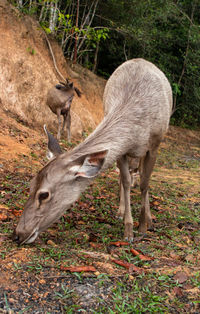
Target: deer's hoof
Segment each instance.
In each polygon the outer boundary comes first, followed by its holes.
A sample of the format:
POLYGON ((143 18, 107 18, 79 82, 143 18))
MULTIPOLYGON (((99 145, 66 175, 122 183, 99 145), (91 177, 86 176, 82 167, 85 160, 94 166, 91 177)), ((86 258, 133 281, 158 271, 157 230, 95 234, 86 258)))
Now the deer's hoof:
POLYGON ((138 230, 139 233, 141 234, 145 234, 147 231, 147 224, 140 224, 138 230))
POLYGON ((125 226, 124 238, 129 242, 133 242, 133 225, 130 223, 126 223, 125 226))
POLYGON ((152 221, 151 217, 140 217, 139 222, 139 227, 138 229, 139 233, 143 233, 143 234, 147 232, 147 230, 151 230, 152 228, 152 221))
POLYGON ((125 241, 131 243, 133 243, 133 237, 127 238, 129 237, 125 237, 125 241))
POLYGON ((117 217, 121 220, 123 220, 124 214, 125 213, 119 210, 117 213, 117 217))

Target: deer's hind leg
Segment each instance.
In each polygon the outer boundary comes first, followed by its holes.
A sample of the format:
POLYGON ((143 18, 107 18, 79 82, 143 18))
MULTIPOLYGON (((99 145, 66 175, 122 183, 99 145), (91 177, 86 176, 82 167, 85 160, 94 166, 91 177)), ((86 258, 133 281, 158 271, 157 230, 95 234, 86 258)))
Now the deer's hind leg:
POLYGON ((122 216, 123 214, 124 222, 124 228, 125 226, 124 236, 127 240, 132 241, 133 239, 133 221, 131 212, 130 199, 131 178, 129 170, 129 166, 126 154, 118 160, 118 166, 120 170, 120 175, 121 185, 120 183, 121 189, 121 193, 120 193, 123 198, 123 203, 119 204, 122 205, 120 215, 122 216))
POLYGON ((151 227, 152 223, 149 201, 149 195, 148 190, 149 186, 149 182, 152 171, 155 164, 156 159, 157 149, 156 149, 152 151, 148 151, 145 156, 141 159, 140 164, 140 187, 142 199, 142 206, 139 221, 139 232, 146 233, 147 229, 151 227))
MULTIPOLYGON (((129 171, 131 178, 131 187, 136 187, 137 185, 137 179, 139 175, 138 173, 139 163, 139 158, 133 158, 128 156, 127 158, 129 167, 129 171)), ((117 215, 121 218, 125 217, 124 216, 125 208, 124 194, 124 190, 122 182, 121 175, 120 176, 119 180, 120 194, 120 202, 118 211, 117 215)))

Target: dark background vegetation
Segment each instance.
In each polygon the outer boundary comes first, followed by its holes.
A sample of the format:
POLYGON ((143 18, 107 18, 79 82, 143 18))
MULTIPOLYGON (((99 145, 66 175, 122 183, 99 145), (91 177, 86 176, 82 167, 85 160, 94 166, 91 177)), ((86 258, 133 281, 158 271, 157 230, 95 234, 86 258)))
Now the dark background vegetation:
POLYGON ((27 1, 20 0, 11 2, 25 13, 35 16, 48 34, 55 36, 60 43, 66 57, 75 63, 79 63, 107 79, 117 66, 128 59, 142 57, 156 64, 166 75, 172 85, 176 109, 171 119, 171 123, 184 127, 197 128, 200 124, 200 2, 196 0, 106 0, 51 0, 27 1))

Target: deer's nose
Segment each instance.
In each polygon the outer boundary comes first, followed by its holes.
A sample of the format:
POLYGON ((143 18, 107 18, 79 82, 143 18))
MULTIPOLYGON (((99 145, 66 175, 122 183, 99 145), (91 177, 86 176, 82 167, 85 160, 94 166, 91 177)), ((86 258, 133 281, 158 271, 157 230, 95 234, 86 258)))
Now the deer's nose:
POLYGON ((12 238, 13 241, 18 243, 19 245, 20 241, 19 236, 16 232, 16 229, 13 233, 12 238))
POLYGON ((22 243, 27 236, 24 232, 19 232, 15 230, 13 233, 12 237, 13 238, 11 239, 19 245, 22 243))

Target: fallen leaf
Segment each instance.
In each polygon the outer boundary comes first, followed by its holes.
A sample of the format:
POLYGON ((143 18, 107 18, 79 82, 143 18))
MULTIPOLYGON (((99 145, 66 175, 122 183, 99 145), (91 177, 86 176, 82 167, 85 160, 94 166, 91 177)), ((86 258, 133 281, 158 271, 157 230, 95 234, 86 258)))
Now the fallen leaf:
POLYGON ((195 262, 195 258, 196 259, 194 255, 190 254, 186 256, 185 259, 187 261, 193 263, 191 262, 195 262))
POLYGON ((47 243, 49 245, 54 247, 58 246, 51 240, 48 240, 47 243))
POLYGON ((197 287, 195 287, 191 289, 186 289, 187 293, 190 293, 194 295, 196 294, 199 295, 200 293, 200 289, 197 287))
POLYGON ((180 243, 176 243, 176 246, 180 248, 186 248, 189 247, 185 244, 180 243))
POLYGON ((153 260, 155 258, 148 256, 144 255, 140 253, 136 250, 132 248, 131 250, 130 248, 130 252, 135 256, 138 256, 140 260, 147 261, 153 260))
POLYGON ((111 242, 110 245, 113 245, 118 247, 123 246, 129 245, 129 243, 128 242, 118 241, 116 242, 111 242))
POLYGON ((163 197, 159 197, 154 195, 150 195, 153 196, 151 197, 157 200, 159 200, 163 201, 163 197))
POLYGON ((154 244, 153 247, 157 249, 164 250, 166 249, 166 247, 158 244, 154 244))
POLYGON ((174 280, 178 281, 178 283, 184 283, 186 280, 187 282, 188 276, 185 272, 181 271, 178 271, 174 277, 174 280))
POLYGON ((103 261, 104 262, 96 261, 98 262, 94 262, 94 264, 101 272, 106 273, 113 275, 114 275, 116 271, 115 267, 112 267, 114 266, 110 263, 103 261))
POLYGON ((89 207, 90 212, 91 211, 95 211, 96 210, 95 207, 91 206, 92 207, 89 207))
POLYGON ((169 254, 171 258, 178 260, 181 260, 181 256, 178 255, 173 252, 169 252, 171 253, 169 254))
POLYGON ((174 287, 173 292, 176 296, 182 296, 183 294, 182 289, 179 287, 174 287))
POLYGON ((95 199, 94 198, 94 196, 90 194, 86 194, 85 197, 91 200, 95 199))
POLYGON ((139 273, 143 273, 144 271, 144 269, 138 267, 131 263, 125 262, 127 261, 117 260, 112 260, 113 263, 114 261, 114 263, 123 267, 129 270, 130 271, 138 272, 139 273))
POLYGON ((129 280, 134 280, 134 276, 130 275, 129 276, 129 280))
POLYGON ((97 270, 92 266, 68 266, 70 267, 62 266, 61 264, 60 269, 63 271, 78 272, 96 272, 97 270))
POLYGON ((156 220, 157 219, 155 215, 152 214, 152 216, 151 214, 152 220, 156 220))
POLYGON ((22 210, 17 210, 13 209, 12 212, 13 215, 17 217, 21 216, 22 212, 22 210))
POLYGON ((98 243, 90 242, 90 246, 94 248, 101 248, 102 246, 102 245, 98 243))
POLYGON ((181 239, 185 240, 183 241, 189 245, 191 242, 191 241, 188 236, 185 236, 181 239))
POLYGON ((78 225, 84 225, 85 223, 85 222, 80 220, 80 221, 77 222, 78 225))
POLYGON ((8 218, 8 216, 2 213, 0 213, 0 220, 2 221, 6 221, 8 218))

